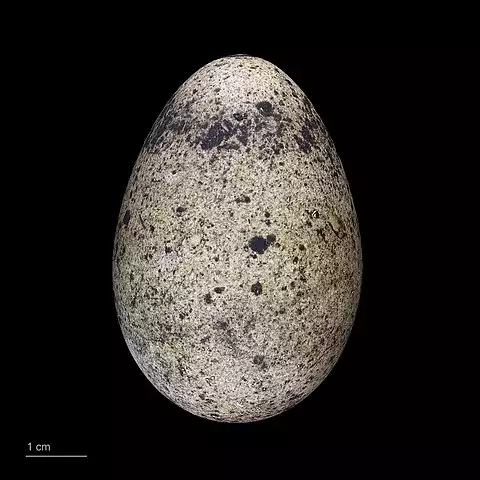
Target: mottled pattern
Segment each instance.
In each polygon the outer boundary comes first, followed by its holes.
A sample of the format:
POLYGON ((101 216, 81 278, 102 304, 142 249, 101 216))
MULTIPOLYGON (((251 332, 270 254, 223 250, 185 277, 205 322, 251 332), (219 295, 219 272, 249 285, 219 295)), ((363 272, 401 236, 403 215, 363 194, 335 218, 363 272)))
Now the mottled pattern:
POLYGON ((140 369, 163 395, 191 413, 214 420, 229 422, 249 422, 273 416, 299 403, 319 385, 338 360, 352 327, 360 293, 362 263, 359 230, 348 183, 340 160, 322 122, 308 98, 288 76, 266 60, 242 55, 219 59, 200 69, 182 85, 165 107, 146 140, 130 178, 120 213, 114 248, 113 275, 116 306, 123 335, 140 369))

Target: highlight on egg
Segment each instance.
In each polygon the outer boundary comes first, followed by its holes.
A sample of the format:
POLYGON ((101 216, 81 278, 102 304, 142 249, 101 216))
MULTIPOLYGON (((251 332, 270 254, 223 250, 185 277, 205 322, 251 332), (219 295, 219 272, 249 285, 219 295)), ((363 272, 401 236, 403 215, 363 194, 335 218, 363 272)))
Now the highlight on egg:
POLYGON ((122 203, 115 237, 113 260, 113 288, 120 327, 128 347, 140 369, 161 394, 191 414, 222 422, 251 422, 274 416, 298 404, 317 388, 335 365, 351 332, 359 300, 362 274, 361 242, 356 213, 344 169, 325 126, 306 95, 283 71, 264 59, 242 54, 215 60, 198 70, 181 86, 166 105, 147 136, 129 180, 122 203))

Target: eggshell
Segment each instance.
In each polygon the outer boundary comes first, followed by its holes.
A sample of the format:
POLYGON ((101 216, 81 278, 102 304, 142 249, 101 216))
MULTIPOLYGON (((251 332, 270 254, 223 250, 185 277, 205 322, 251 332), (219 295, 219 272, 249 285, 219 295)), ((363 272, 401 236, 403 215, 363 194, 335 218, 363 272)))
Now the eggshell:
POLYGON ((196 72, 180 87, 159 116, 145 142, 130 177, 121 208, 115 239, 113 261, 113 283, 119 322, 128 348, 143 373, 166 398, 195 415, 223 422, 249 422, 271 417, 297 404, 319 386, 339 358, 352 327, 360 295, 362 264, 360 235, 352 197, 340 159, 320 117, 302 90, 282 71, 264 59, 241 55, 214 60, 196 72))

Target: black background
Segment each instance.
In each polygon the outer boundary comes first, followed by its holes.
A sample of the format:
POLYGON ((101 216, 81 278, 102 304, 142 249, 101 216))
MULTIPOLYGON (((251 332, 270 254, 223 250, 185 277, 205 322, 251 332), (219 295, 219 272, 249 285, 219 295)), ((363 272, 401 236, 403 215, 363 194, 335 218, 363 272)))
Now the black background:
POLYGON ((451 272, 468 261, 461 241, 471 230, 461 218, 454 191, 463 189, 463 179, 479 154, 465 146, 466 140, 476 134, 472 125, 475 51, 452 49, 336 49, 267 51, 259 50, 164 50, 153 55, 122 49, 104 49, 91 54, 80 47, 66 56, 57 51, 32 50, 28 62, 35 81, 28 84, 23 116, 30 132, 22 137, 19 151, 32 156, 22 175, 31 181, 29 208, 17 207, 35 235, 24 247, 32 253, 29 267, 36 285, 23 300, 29 327, 23 332, 25 384, 24 434, 20 448, 26 453, 27 442, 52 444, 52 453, 89 454, 88 463, 141 458, 149 452, 162 458, 171 450, 186 452, 197 446, 213 449, 248 447, 257 448, 400 446, 469 446, 478 420, 475 406, 475 317, 462 307, 469 279, 451 272), (116 320, 111 283, 111 260, 116 222, 127 180, 144 140, 161 109, 182 82, 207 62, 233 53, 247 53, 269 59, 289 75, 311 99, 333 139, 349 180, 360 223, 364 260, 364 282, 354 330, 338 363, 320 387, 297 407, 269 420, 243 425, 220 424, 192 416, 163 398, 141 373, 127 349, 116 320))

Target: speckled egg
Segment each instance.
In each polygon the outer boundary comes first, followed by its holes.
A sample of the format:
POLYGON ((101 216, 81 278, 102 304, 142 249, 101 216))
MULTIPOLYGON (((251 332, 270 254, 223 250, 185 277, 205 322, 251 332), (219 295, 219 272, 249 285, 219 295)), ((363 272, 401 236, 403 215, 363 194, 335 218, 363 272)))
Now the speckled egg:
POLYGON ((244 54, 215 60, 197 71, 179 88, 158 117, 143 146, 128 183, 117 226, 113 259, 113 287, 120 326, 131 354, 146 377, 165 397, 192 414, 223 422, 249 422, 272 417, 301 402, 324 380, 341 354, 352 327, 360 295, 362 264, 360 235, 351 193, 340 159, 320 117, 305 94, 286 74, 270 62, 244 54))

